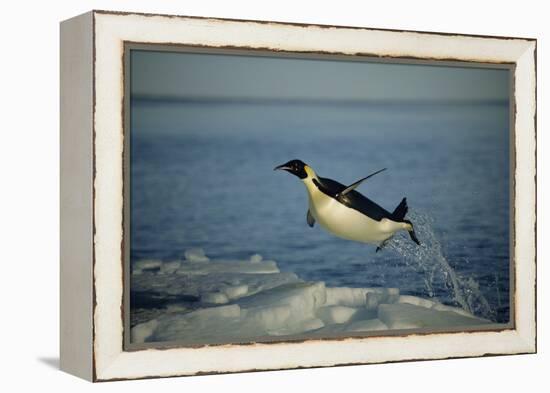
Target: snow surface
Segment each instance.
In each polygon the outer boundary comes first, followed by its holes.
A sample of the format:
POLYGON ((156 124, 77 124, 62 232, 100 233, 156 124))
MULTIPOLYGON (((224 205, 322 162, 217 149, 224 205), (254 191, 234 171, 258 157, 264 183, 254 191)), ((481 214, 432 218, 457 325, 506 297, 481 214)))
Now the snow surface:
POLYGON ((324 282, 305 282, 292 273, 280 272, 275 261, 264 261, 260 254, 255 254, 248 260, 225 260, 211 261, 201 249, 191 249, 184 253, 185 259, 180 261, 141 260, 133 264, 131 283, 132 299, 132 319, 131 338, 133 343, 178 341, 187 344, 230 342, 244 342, 277 337, 304 335, 318 337, 331 333, 364 332, 397 329, 456 327, 490 323, 490 321, 478 318, 462 309, 445 305, 433 300, 400 294, 398 288, 368 288, 326 287, 324 282))

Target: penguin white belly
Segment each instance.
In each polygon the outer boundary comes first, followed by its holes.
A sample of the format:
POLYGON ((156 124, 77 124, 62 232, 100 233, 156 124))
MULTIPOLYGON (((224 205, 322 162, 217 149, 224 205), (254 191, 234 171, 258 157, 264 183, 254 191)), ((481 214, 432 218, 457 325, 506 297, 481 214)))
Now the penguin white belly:
POLYGON ((360 242, 377 244, 382 242, 390 237, 401 228, 400 223, 395 222, 385 218, 380 221, 375 220, 354 209, 348 207, 334 199, 320 192, 316 192, 314 195, 310 195, 310 211, 320 226, 337 236, 346 239, 360 242))

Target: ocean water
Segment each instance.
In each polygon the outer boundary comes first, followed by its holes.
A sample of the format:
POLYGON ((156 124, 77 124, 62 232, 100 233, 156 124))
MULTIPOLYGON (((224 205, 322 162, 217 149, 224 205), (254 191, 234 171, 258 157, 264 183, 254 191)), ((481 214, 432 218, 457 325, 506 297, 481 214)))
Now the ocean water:
POLYGON ((256 253, 276 261, 281 271, 295 273, 304 280, 325 282, 327 286, 372 287, 399 287, 402 293, 435 299, 450 305, 457 305, 497 322, 507 322, 510 314, 509 213, 509 171, 508 102, 503 102, 335 103, 305 103, 203 102, 133 100, 131 116, 131 189, 131 262, 146 258, 169 260, 181 257, 184 250, 200 246, 211 258, 242 259, 256 253), (357 190, 391 212, 405 196, 409 205, 409 217, 415 225, 422 246, 418 247, 404 234, 398 235, 387 248, 375 254, 375 246, 339 239, 319 227, 309 228, 306 223, 307 194, 299 179, 285 172, 272 170, 276 166, 297 157, 315 169, 318 174, 348 184, 381 168, 389 169, 361 185, 357 190))

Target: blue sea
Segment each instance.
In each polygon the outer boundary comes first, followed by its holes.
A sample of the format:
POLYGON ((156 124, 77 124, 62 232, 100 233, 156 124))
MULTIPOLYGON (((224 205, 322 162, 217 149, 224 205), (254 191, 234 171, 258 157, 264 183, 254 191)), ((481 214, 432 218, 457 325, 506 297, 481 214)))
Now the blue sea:
POLYGON ((200 246, 211 258, 242 259, 256 253, 276 261, 282 272, 294 272, 303 280, 325 282, 327 286, 372 287, 397 287, 405 294, 434 298, 444 303, 468 308, 477 315, 499 322, 508 322, 510 313, 509 140, 509 102, 480 101, 476 102, 291 102, 173 101, 134 99, 132 105, 130 153, 131 161, 131 260, 154 258, 165 260, 181 257, 184 250, 200 246), (273 167, 296 158, 306 162, 321 176, 349 184, 381 168, 389 168, 360 186, 357 190, 391 212, 405 196, 409 205, 409 217, 415 225, 422 246, 418 247, 404 234, 397 236, 387 248, 377 253, 374 246, 339 239, 319 227, 309 228, 306 223, 307 194, 299 179, 273 167))

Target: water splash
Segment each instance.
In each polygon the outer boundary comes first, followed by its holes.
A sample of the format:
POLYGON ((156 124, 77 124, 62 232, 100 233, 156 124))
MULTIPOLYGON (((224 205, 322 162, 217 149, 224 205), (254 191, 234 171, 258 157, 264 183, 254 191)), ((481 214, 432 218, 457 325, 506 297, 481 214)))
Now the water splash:
POLYGON ((421 243, 420 247, 410 241, 408 234, 399 233, 387 244, 387 248, 397 252, 402 258, 405 264, 423 275, 426 290, 430 297, 438 299, 436 287, 443 287, 448 293, 452 301, 467 311, 477 316, 492 320, 496 320, 496 313, 481 292, 477 281, 471 277, 465 277, 455 271, 444 254, 441 243, 435 233, 433 220, 429 215, 415 211, 409 213, 407 217, 413 222, 416 233, 421 243))

